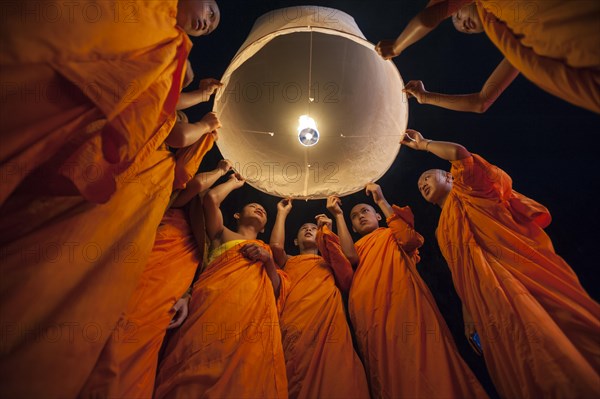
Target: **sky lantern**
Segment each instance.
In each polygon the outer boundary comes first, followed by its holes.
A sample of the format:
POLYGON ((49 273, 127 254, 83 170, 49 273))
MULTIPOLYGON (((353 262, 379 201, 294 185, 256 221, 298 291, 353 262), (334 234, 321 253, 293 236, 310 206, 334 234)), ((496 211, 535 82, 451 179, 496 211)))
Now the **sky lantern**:
POLYGON ((217 94, 214 109, 223 124, 217 144, 223 156, 235 162, 236 168, 254 188, 276 196, 309 199, 320 199, 332 194, 343 196, 361 190, 366 183, 377 180, 389 169, 398 153, 400 135, 407 127, 408 109, 402 78, 393 62, 383 60, 374 50, 374 45, 367 41, 352 17, 336 9, 312 6, 303 6, 274 10, 260 17, 255 23, 248 37, 233 59, 221 80, 224 84, 217 94))

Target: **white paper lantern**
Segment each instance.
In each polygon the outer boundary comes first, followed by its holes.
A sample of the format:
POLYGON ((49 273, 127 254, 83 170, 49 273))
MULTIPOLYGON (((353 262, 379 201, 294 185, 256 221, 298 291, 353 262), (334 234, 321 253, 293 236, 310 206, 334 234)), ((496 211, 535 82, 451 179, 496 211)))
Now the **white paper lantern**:
POLYGON ((304 6, 275 10, 259 18, 222 78, 224 86, 217 94, 214 109, 223 124, 217 144, 224 157, 233 161, 237 169, 253 187, 275 196, 313 199, 324 198, 332 194, 343 196, 360 190, 369 182, 379 179, 392 164, 399 151, 399 137, 407 126, 408 108, 402 80, 394 64, 381 58, 374 50, 374 45, 366 40, 352 17, 338 10, 322 7, 304 6))

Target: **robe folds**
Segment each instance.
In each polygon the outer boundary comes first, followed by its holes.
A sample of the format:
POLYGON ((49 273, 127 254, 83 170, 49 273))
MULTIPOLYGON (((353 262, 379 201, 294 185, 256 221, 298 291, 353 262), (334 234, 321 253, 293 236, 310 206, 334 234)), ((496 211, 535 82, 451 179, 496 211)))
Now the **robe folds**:
POLYGON ((198 265, 202 260, 201 252, 192 233, 186 213, 183 209, 169 209, 165 214, 157 231, 155 242, 146 267, 135 290, 119 320, 80 396, 81 397, 152 398, 159 353, 167 328, 173 315, 170 310, 191 284, 198 265))
POLYGON ((330 261, 337 262, 335 268, 352 270, 350 263, 343 255, 338 238, 325 227, 323 232, 319 231, 318 240, 321 254, 335 252, 339 255, 325 258, 317 255, 301 255, 290 257, 283 268, 290 280, 290 288, 280 318, 290 398, 306 399, 317 398, 370 398, 363 366, 354 349, 340 290, 336 286, 334 275, 330 261))
POLYGON ((0 114, 3 141, 0 149, 0 312, 2 331, 0 366, 2 397, 51 398, 75 397, 81 389, 136 285, 150 253, 158 225, 167 207, 173 186, 176 157, 161 145, 175 123, 175 108, 191 43, 186 34, 176 26, 177 1, 83 2, 42 2, 36 1, 2 2, 0 77, 2 86, 0 114))
POLYGON ((600 389, 600 345, 598 338, 600 331, 600 306, 585 292, 572 269, 554 250, 550 239, 542 229, 550 223, 551 217, 546 208, 512 189, 512 180, 503 170, 490 164, 478 155, 452 162, 453 187, 443 207, 436 234, 440 248, 449 265, 456 290, 473 319, 480 338, 487 367, 499 393, 504 397, 536 398, 540 397, 577 398, 597 397, 600 389))
POLYGON ((598 21, 600 17, 600 3, 593 0, 518 0, 431 0, 428 6, 432 9, 426 18, 426 25, 433 25, 450 16, 463 6, 471 3, 475 3, 486 34, 507 60, 529 80, 542 89, 570 103, 600 114, 600 36, 598 32, 598 21))
MULTIPOLYGON (((0 363, 3 396, 57 398, 77 396, 95 365, 103 348, 112 335, 120 315, 126 307, 145 267, 154 242, 156 231, 168 205, 173 188, 177 166, 192 160, 197 166, 214 141, 212 135, 205 135, 197 143, 174 154, 162 146, 148 153, 143 164, 135 162, 118 181, 119 187, 106 204, 93 204, 78 195, 65 196, 32 194, 20 187, 0 210, 1 278, 0 285, 2 326, 4 330, 0 363), (195 157, 189 157, 192 150, 196 150, 195 157), (21 370, 28 369, 27 376, 21 370)), ((156 134, 166 138, 175 121, 174 113, 156 134)), ((99 136, 85 144, 99 144, 99 136)), ((34 180, 31 175, 23 186, 34 180)))
POLYGON ((139 165, 144 161, 138 158, 155 149, 151 144, 158 127, 163 125, 175 110, 191 42, 183 31, 176 26, 177 1, 134 0, 125 3, 85 0, 74 2, 27 1, 1 2, 0 36, 2 51, 0 55, 0 81, 2 85, 0 115, 2 142, 0 149, 0 206, 26 177, 61 152, 61 157, 55 160, 57 172, 76 191, 92 202, 101 203, 107 202, 118 186, 117 176, 137 161, 139 165), (107 122, 96 134, 101 138, 100 145, 92 155, 80 137, 88 124, 102 118, 107 122))
POLYGON ((287 398, 287 379, 279 326, 278 310, 282 307, 287 294, 288 284, 284 273, 280 272, 281 284, 279 299, 275 298, 272 284, 261 262, 253 262, 243 257, 239 251, 244 244, 255 243, 269 250, 269 246, 258 240, 235 240, 215 249, 218 254, 200 275, 193 288, 187 320, 169 341, 164 357, 160 364, 156 381, 155 398, 256 398, 260 397, 277 398, 287 398))
POLYGON ((418 250, 424 240, 414 229, 413 215, 408 207, 401 208, 394 206, 394 214, 387 219, 388 228, 380 228, 361 238, 355 245, 360 259, 350 291, 349 312, 370 384, 372 398, 483 398, 488 397, 477 379, 461 357, 445 322, 428 287, 418 274, 415 264, 419 261, 418 250))

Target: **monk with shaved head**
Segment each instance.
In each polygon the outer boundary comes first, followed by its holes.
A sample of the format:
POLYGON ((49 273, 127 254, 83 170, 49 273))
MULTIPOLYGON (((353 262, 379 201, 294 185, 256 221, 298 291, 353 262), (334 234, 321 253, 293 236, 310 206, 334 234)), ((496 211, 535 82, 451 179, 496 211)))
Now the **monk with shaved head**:
POLYGON ((290 279, 290 288, 280 318, 282 337, 287 373, 290 399, 333 398, 370 398, 363 366, 354 349, 341 294, 347 294, 351 284, 353 271, 350 263, 344 255, 337 236, 331 233, 331 220, 322 214, 315 217, 316 223, 304 223, 298 231, 294 243, 298 246, 300 255, 288 256, 285 251, 285 221, 292 208, 292 199, 280 200, 277 207, 278 211, 270 242, 275 260, 283 268, 290 279))
MULTIPOLYGON (((350 214, 353 230, 363 237, 354 244, 358 255, 357 266, 349 296, 349 312, 369 381, 372 397, 409 398, 482 398, 488 397, 477 379, 460 356, 450 333, 430 291, 419 275, 416 265, 419 260, 418 248, 423 244, 423 237, 414 230, 414 219, 410 208, 391 206, 385 198, 379 185, 371 183, 366 186, 366 193, 371 196, 385 217, 388 228, 379 227, 382 217, 373 206, 363 203, 354 206, 350 214)), ((329 203, 328 209, 335 217, 338 227, 345 223, 339 198, 333 197, 329 203)), ((341 236, 343 246, 347 244, 341 236)))
POLYGON ((584 290, 570 266, 554 252, 552 242, 543 230, 552 220, 545 207, 513 190, 512 181, 506 172, 458 144, 425 139, 418 131, 408 130, 400 143, 414 149, 428 151, 452 163, 451 171, 428 170, 419 177, 418 187, 425 200, 442 208, 436 233, 439 246, 451 269, 453 281, 467 314, 472 318, 479 334, 485 362, 501 397, 561 397, 582 398, 599 397, 600 344, 597 337, 600 332, 600 307, 584 290))

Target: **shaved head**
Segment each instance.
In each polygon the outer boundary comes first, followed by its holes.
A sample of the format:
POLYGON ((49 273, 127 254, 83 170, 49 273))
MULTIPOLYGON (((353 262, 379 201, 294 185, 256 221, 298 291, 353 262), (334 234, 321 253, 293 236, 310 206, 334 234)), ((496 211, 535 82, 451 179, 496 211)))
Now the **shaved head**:
POLYGON ((363 236, 370 233, 378 228, 381 217, 376 211, 374 207, 366 203, 362 203, 354 206, 350 212, 350 216, 353 230, 363 236))

